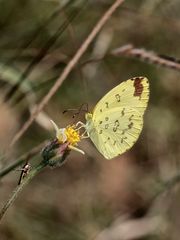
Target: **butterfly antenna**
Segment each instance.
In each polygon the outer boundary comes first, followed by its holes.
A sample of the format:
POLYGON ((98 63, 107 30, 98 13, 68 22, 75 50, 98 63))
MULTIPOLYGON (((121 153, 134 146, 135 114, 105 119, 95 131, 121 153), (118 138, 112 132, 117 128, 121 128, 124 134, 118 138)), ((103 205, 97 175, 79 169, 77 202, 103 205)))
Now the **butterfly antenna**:
POLYGON ((67 109, 62 112, 64 114, 71 111, 77 111, 77 109, 67 109))
POLYGON ((78 114, 79 113, 84 112, 88 112, 88 103, 84 103, 80 106, 78 114), (85 109, 82 108, 85 106, 85 109))
POLYGON ((83 111, 88 112, 89 112, 89 108, 88 103, 84 103, 84 106, 87 108, 83 111))
MULTIPOLYGON (((87 113, 88 111, 88 104, 87 103, 83 103, 79 108, 79 109, 73 116, 74 119, 77 115, 77 119, 82 111, 83 112, 87 113), (86 106, 86 109, 83 109, 84 106, 86 106)), ((75 124, 75 121, 74 122, 75 124)))
POLYGON ((62 113, 64 114, 71 111, 78 111, 74 113, 73 118, 77 115, 78 115, 82 112, 88 112, 88 103, 84 103, 78 108, 80 109, 74 108, 76 109, 65 109, 62 113), (82 108, 85 106, 85 109, 82 108))

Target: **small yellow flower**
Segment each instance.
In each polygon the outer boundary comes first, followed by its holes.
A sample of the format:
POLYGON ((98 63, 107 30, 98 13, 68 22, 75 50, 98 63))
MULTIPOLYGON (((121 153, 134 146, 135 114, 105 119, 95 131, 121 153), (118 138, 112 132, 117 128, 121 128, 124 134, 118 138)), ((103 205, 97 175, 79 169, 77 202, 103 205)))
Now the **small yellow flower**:
POLYGON ((79 152, 83 154, 85 153, 81 150, 75 147, 75 146, 79 145, 76 143, 80 142, 81 138, 81 137, 78 130, 77 130, 75 125, 72 125, 65 128, 58 128, 58 126, 51 120, 52 123, 55 129, 56 133, 56 138, 57 138, 59 143, 62 144, 66 142, 69 143, 68 148, 79 152))
POLYGON ((67 141, 72 145, 77 145, 78 142, 80 142, 80 138, 79 131, 78 132, 75 128, 75 125, 71 125, 73 126, 69 126, 65 128, 65 134, 67 138, 67 141))

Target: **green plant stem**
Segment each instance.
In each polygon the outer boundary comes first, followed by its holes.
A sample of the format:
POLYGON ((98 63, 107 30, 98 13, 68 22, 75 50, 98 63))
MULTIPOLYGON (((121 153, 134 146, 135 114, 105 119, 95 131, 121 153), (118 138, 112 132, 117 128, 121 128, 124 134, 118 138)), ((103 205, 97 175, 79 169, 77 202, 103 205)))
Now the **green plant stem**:
POLYGON ((37 146, 36 146, 28 152, 19 157, 16 161, 7 167, 1 170, 0 173, 0 178, 4 177, 6 175, 17 167, 21 165, 25 162, 29 160, 41 151, 42 147, 48 142, 46 141, 42 143, 37 146))
POLYGON ((16 189, 15 189, 10 197, 4 205, 0 211, 0 220, 1 220, 8 209, 14 202, 18 196, 19 194, 24 188, 31 180, 31 179, 39 173, 43 168, 47 166, 47 163, 43 162, 42 162, 32 170, 26 177, 27 178, 24 178, 21 184, 16 187, 16 189))
MULTIPOLYGON (((44 168, 47 166, 53 166, 51 167, 59 166, 63 165, 66 159, 70 152, 70 150, 68 148, 69 143, 65 142, 64 144, 59 144, 56 138, 54 140, 49 142, 43 149, 41 152, 42 160, 38 165, 31 170, 21 182, 20 185, 18 185, 12 193, 11 195, 0 211, 0 220, 1 220, 8 209, 14 202, 18 196, 18 195, 24 188, 32 179, 35 176, 44 168)), ((38 150, 37 148, 35 152, 38 150)))

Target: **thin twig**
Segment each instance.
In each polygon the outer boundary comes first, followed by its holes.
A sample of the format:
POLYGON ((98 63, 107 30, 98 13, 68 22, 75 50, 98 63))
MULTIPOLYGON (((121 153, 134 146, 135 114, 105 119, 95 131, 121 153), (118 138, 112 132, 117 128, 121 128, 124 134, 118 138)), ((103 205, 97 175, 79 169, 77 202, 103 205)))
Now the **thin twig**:
POLYGON ((53 96, 70 73, 74 67, 81 57, 85 52, 91 43, 98 33, 108 20, 114 12, 125 0, 116 0, 112 5, 105 13, 98 22, 93 29, 81 46, 77 51, 73 57, 69 62, 62 73, 53 86, 38 105, 34 112, 30 117, 25 123, 20 130, 14 137, 12 140, 11 145, 12 146, 16 143, 25 132, 30 126, 33 122, 39 113, 45 106, 52 97, 53 96))
POLYGON ((165 67, 174 69, 180 71, 180 62, 179 62, 174 58, 163 55, 156 54, 155 52, 145 50, 145 49, 136 48, 132 45, 130 44, 126 44, 128 45, 125 45, 112 51, 111 54, 115 56, 120 56, 133 57, 145 62, 152 64, 159 65, 165 67))
POLYGON ((0 171, 0 178, 4 177, 6 175, 17 167, 21 165, 25 162, 29 160, 41 151, 42 147, 45 146, 45 145, 47 141, 45 141, 43 142, 37 146, 36 146, 28 152, 19 157, 17 160, 10 165, 0 171))

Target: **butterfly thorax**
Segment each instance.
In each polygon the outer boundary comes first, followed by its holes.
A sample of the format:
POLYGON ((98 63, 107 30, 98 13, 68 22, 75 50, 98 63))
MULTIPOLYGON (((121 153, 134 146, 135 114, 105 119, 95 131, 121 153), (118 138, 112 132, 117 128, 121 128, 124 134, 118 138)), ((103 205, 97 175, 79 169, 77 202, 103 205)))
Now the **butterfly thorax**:
POLYGON ((90 113, 86 113, 85 116, 86 122, 85 127, 88 132, 90 132, 93 128, 93 120, 92 122, 93 115, 90 113))

